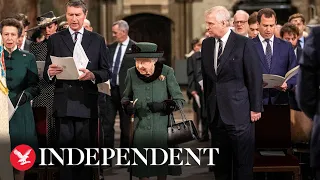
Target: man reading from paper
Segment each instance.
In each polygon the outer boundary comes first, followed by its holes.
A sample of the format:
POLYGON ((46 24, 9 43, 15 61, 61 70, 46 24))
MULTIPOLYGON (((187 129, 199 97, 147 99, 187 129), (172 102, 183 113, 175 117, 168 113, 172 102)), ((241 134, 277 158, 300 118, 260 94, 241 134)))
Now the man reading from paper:
MULTIPOLYGON (((263 74, 269 74, 282 76, 284 77, 287 72, 294 68, 298 65, 294 51, 291 44, 274 36, 277 19, 276 14, 271 8, 265 8, 258 11, 257 19, 259 26, 259 35, 253 39, 255 43, 255 47, 259 55, 263 74)), ((288 95, 287 91, 292 89, 295 84, 295 77, 294 77, 281 85, 276 87, 263 90, 263 105, 272 104, 288 104, 288 95)), ((268 85, 265 81, 263 87, 268 85)))
MULTIPOLYGON (((80 148, 80 149, 94 147, 96 142, 96 138, 98 111, 98 93, 97 84, 109 80, 109 68, 107 58, 107 53, 104 38, 96 33, 88 31, 83 28, 83 23, 86 18, 88 9, 87 5, 81 0, 71 0, 66 3, 66 17, 69 28, 52 35, 48 38, 48 51, 44 73, 44 79, 49 82, 55 81, 53 113, 57 121, 58 127, 58 142, 59 148, 67 147, 80 148), (52 63, 50 56, 61 57, 73 57, 75 45, 79 40, 89 61, 86 67, 78 69, 83 73, 78 80, 63 80, 56 77, 63 72, 62 68, 52 63)), ((71 167, 68 166, 60 168, 60 180, 85 180, 92 179, 92 167, 81 166, 71 167)), ((80 157, 74 156, 72 161, 77 162, 80 157)), ((74 59, 74 61, 79 61, 79 59, 74 59)))

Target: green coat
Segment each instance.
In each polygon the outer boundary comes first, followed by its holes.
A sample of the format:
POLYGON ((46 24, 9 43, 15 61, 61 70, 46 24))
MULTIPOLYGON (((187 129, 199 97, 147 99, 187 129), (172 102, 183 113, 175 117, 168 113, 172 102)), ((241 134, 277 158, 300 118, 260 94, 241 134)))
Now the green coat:
POLYGON ((37 86, 39 80, 38 76, 38 72, 36 63, 35 58, 31 53, 17 49, 12 53, 10 58, 8 51, 4 51, 7 77, 6 78, 9 91, 9 97, 14 107, 17 103, 16 96, 24 90, 27 96, 27 102, 18 108, 10 121, 9 126, 9 130, 11 141, 11 147, 12 149, 18 145, 22 144, 26 144, 34 148, 36 152, 38 145, 36 132, 34 119, 30 101, 39 94, 40 90, 37 86))
MULTIPOLYGON (((135 130, 133 144, 133 148, 138 148, 141 153, 145 155, 143 148, 168 148, 167 139, 168 115, 157 113, 152 113, 147 106, 147 102, 161 102, 168 99, 168 91, 173 99, 182 106, 185 101, 184 100, 182 93, 174 75, 173 69, 163 64, 162 72, 161 74, 165 76, 165 80, 161 81, 159 78, 149 83, 144 82, 137 76, 135 67, 128 69, 126 80, 126 87, 124 94, 123 101, 138 99, 135 105, 136 109, 135 118, 135 130)), ((133 171, 133 176, 140 177, 146 177, 170 175, 181 175, 181 168, 173 167, 165 165, 161 166, 145 166, 140 159, 141 158, 135 157, 138 166, 133 166, 132 173, 133 171)), ((161 152, 157 156, 157 160, 162 160, 161 152)), ((148 163, 151 163, 151 158, 148 158, 148 163)))

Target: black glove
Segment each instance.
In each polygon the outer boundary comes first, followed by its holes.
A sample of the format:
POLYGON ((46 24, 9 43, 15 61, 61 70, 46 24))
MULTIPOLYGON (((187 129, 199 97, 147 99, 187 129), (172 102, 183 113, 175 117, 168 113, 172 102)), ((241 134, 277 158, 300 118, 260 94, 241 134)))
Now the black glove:
POLYGON ((147 103, 147 105, 151 111, 152 112, 154 113, 161 112, 168 114, 169 114, 174 111, 174 110, 176 106, 175 102, 172 100, 166 100, 162 102, 155 102, 147 103))
POLYGON ((21 106, 27 102, 27 95, 23 92, 19 93, 17 96, 16 94, 15 101, 16 103, 15 104, 19 106, 21 106), (19 104, 17 104, 19 100, 19 99, 21 95, 21 98, 19 104))
POLYGON ((131 101, 127 101, 123 103, 123 106, 125 113, 129 116, 133 115, 135 113, 136 109, 133 104, 134 103, 129 102, 131 101))
POLYGON ((168 113, 168 115, 172 113, 176 108, 176 104, 175 101, 171 100, 165 100, 164 103, 166 104, 166 108, 165 111, 167 115, 168 113))
POLYGON ((165 108, 165 103, 163 102, 149 102, 151 103, 147 103, 147 105, 152 113, 162 112, 164 111, 166 107, 165 108))

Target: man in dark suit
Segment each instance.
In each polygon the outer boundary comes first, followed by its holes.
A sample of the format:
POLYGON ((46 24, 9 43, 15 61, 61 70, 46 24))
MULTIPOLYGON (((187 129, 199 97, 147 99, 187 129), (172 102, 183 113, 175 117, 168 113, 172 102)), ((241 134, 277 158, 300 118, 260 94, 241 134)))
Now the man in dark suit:
MULTIPOLYGON (((290 42, 294 50, 297 60, 298 60, 301 58, 302 54, 302 48, 296 44, 298 44, 298 38, 300 33, 298 27, 295 25, 291 23, 285 23, 282 27, 280 31, 280 36, 282 39, 287 41, 290 42)), ((292 91, 289 91, 289 100, 290 108, 296 111, 300 111, 295 99, 295 94, 294 89, 295 89, 294 87, 292 91)))
MULTIPOLYGON (((83 23, 88 11, 86 4, 81 0, 70 0, 66 5, 66 18, 69 25, 69 28, 54 34, 49 37, 48 42, 48 50, 47 59, 45 65, 44 78, 49 82, 55 81, 53 113, 59 123, 58 134, 59 147, 87 148, 94 147, 97 139, 98 97, 98 93, 97 84, 108 80, 110 76, 107 56, 107 52, 104 38, 96 33, 90 32, 83 28, 83 23), (75 44, 79 40, 89 60, 87 67, 78 69, 84 73, 76 80, 65 80, 57 79, 56 75, 62 72, 63 68, 51 63, 50 56, 63 57, 72 57, 75 44)), ((60 168, 60 180, 71 180, 80 179, 87 180, 92 178, 92 169, 89 167, 77 166, 79 167, 71 167, 67 166, 60 168)), ((78 156, 73 157, 74 162, 78 162, 78 156)))
MULTIPOLYGON (((193 53, 187 60, 187 64, 188 86, 188 93, 190 93, 193 97, 193 108, 196 114, 196 123, 198 129, 201 124, 202 128, 201 137, 200 141, 208 141, 209 139, 208 125, 206 117, 206 113, 204 101, 203 91, 199 83, 198 79, 199 71, 201 74, 201 54, 200 50, 198 51, 193 53), (198 95, 199 99, 200 106, 196 103, 196 98, 198 95)), ((195 39, 199 42, 193 41, 196 43, 190 43, 193 47, 197 45, 201 47, 202 42, 204 38, 200 39, 195 39)), ((201 78, 202 81, 202 75, 200 78, 201 78)))
POLYGON ((311 157, 311 167, 314 168, 316 180, 320 180, 320 163, 319 159, 320 155, 320 116, 319 118, 320 110, 319 106, 320 98, 319 94, 320 80, 319 82, 320 58, 319 54, 317 51, 320 47, 318 42, 320 41, 320 27, 316 27, 311 30, 310 36, 307 38, 304 49, 303 56, 300 62, 300 72, 298 75, 298 81, 297 88, 298 90, 297 95, 297 99, 301 109, 309 118, 313 119, 313 126, 311 138, 311 145, 310 149, 311 157))
POLYGON ((307 33, 306 31, 305 33, 306 27, 305 22, 306 22, 303 14, 299 13, 298 13, 291 15, 288 20, 288 22, 292 23, 297 26, 300 32, 298 38, 297 46, 301 48, 302 50, 304 47, 305 41, 305 37, 307 33))
POLYGON ((23 28, 22 34, 18 40, 18 47, 21 49, 29 52, 30 48, 30 45, 32 41, 31 42, 28 38, 27 40, 27 35, 26 31, 28 30, 28 25, 29 27, 30 23, 27 16, 24 14, 20 13, 18 14, 17 14, 13 17, 16 19, 22 24, 23 28))
MULTIPOLYGON (((259 35, 253 39, 260 58, 261 66, 264 74, 270 74, 279 75, 284 77, 287 72, 298 65, 294 51, 291 44, 285 41, 274 36, 274 34, 276 23, 276 14, 271 8, 265 8, 258 11, 257 19, 259 24, 259 35)), ((287 90, 291 90, 295 86, 296 82, 296 78, 294 77, 288 81, 284 83, 279 87, 277 87, 270 89, 263 89, 263 101, 264 105, 271 104, 288 104, 288 94, 287 90)))
POLYGON ((125 81, 127 70, 135 65, 135 61, 133 58, 125 57, 127 52, 131 51, 131 47, 135 42, 129 38, 128 34, 129 30, 129 26, 127 22, 123 20, 120 20, 113 23, 112 30, 112 34, 116 41, 109 46, 111 57, 109 60, 110 70, 112 74, 110 81, 111 87, 111 96, 106 96, 107 110, 107 121, 103 122, 104 132, 105 145, 110 148, 114 148, 114 128, 115 120, 117 112, 119 112, 120 120, 120 127, 121 131, 120 140, 120 148, 129 148, 129 124, 130 118, 125 113, 122 107, 121 102, 122 95, 125 89, 125 81))
POLYGON ((202 57, 202 70, 204 90, 208 118, 212 134, 212 139, 213 147, 219 148, 219 153, 215 158, 215 165, 214 172, 217 180, 230 180, 234 178, 238 180, 253 180, 253 174, 252 170, 253 166, 254 146, 254 122, 261 118, 262 106, 262 73, 258 55, 255 50, 253 40, 237 34, 230 30, 229 25, 230 15, 228 10, 224 7, 220 6, 216 6, 206 11, 205 16, 206 27, 211 37, 203 41, 201 53, 202 57))

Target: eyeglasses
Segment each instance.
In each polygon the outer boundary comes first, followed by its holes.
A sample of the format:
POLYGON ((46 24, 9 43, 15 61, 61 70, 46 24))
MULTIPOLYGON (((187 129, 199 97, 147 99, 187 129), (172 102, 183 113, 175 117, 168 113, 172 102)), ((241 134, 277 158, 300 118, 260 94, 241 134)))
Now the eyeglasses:
POLYGON ((240 23, 242 25, 248 22, 249 21, 234 21, 233 24, 239 24, 240 23))

